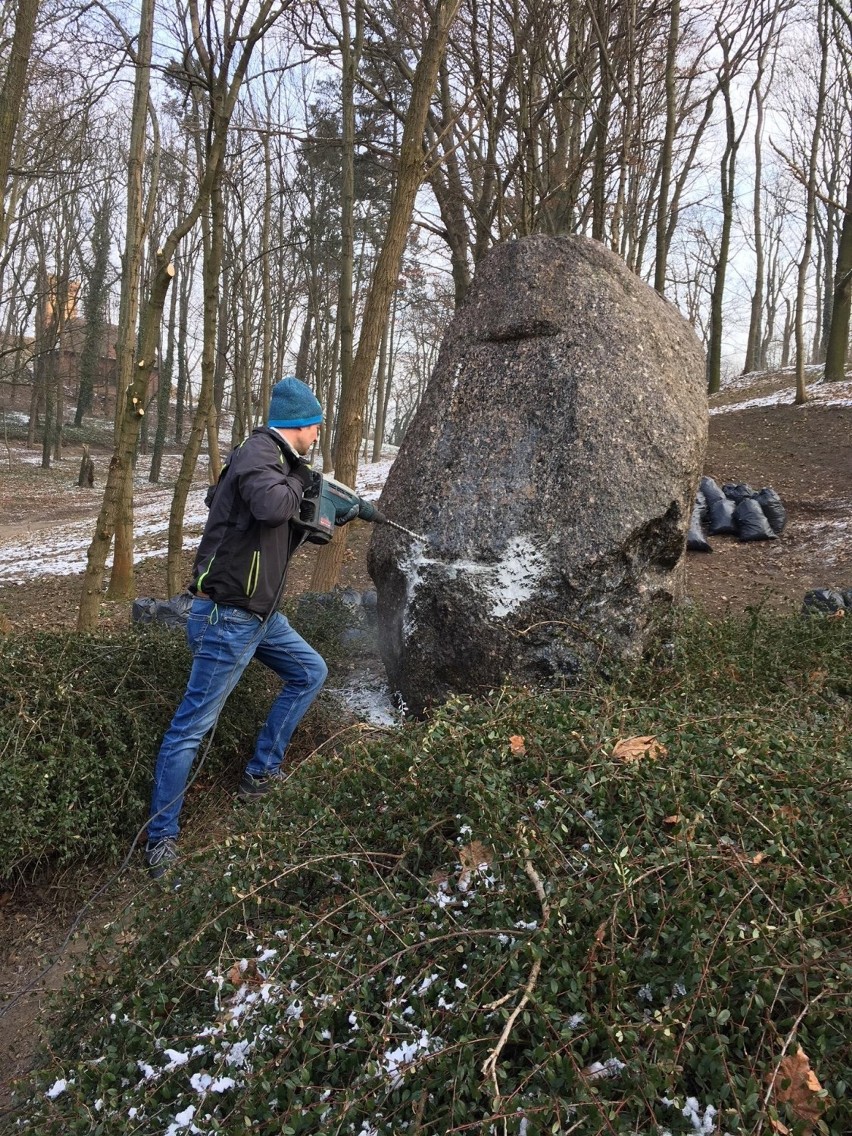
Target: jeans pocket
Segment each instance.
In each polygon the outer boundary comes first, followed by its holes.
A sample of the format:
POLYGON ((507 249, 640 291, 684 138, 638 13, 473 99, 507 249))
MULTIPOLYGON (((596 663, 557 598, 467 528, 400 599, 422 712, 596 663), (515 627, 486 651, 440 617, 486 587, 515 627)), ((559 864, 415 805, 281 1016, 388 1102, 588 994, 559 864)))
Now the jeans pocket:
POLYGON ((239 626, 256 626, 260 621, 259 617, 255 614, 245 609, 229 605, 219 605, 219 619, 231 624, 239 626))

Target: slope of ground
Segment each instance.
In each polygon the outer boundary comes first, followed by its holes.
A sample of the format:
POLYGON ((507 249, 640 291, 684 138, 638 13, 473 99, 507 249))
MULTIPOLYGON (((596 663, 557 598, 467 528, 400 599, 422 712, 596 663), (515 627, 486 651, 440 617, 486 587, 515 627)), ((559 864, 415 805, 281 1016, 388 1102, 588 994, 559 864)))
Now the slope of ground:
MULTIPOLYGON (((712 538, 713 555, 688 554, 688 594, 713 617, 761 603, 773 610, 798 610, 805 591, 816 586, 852 587, 852 392, 849 382, 831 390, 823 385, 811 392, 820 396, 803 407, 793 407, 790 375, 774 375, 739 384, 713 400, 706 471, 720 483, 745 480, 756 488, 771 484, 781 496, 789 512, 789 525, 780 540, 744 545, 730 537, 712 538)), ((68 446, 65 459, 51 470, 40 470, 40 456, 12 438, 0 465, 0 627, 73 627, 82 566, 108 458, 104 450, 95 455, 100 480, 94 491, 75 488, 80 449, 68 446)), ((98 873, 60 879, 24 895, 0 894, 0 935, 7 947, 0 965, 0 999, 8 997, 37 972, 62 942, 81 895, 94 891, 98 873)), ((24 1068, 37 1031, 42 986, 5 1020, 3 1054, 6 1077, 24 1068)), ((349 528, 349 544, 342 582, 360 589, 368 585, 365 562, 371 527, 358 522, 349 528)), ((137 485, 141 509, 151 517, 167 517, 170 489, 147 485, 141 465, 137 485)), ((137 595, 164 595, 164 561, 154 557, 142 561, 136 574, 137 595)), ((315 550, 309 548, 293 564, 288 586, 291 594, 309 590, 315 550)), ((196 507, 205 487, 200 483, 194 491, 185 544, 185 568, 188 573, 202 515, 196 507)), ((129 603, 103 602, 103 626, 120 626, 129 622, 129 603)), ((114 918, 136 886, 130 881, 127 891, 93 914, 94 927, 114 918)), ((375 494, 387 466, 366 473, 362 490, 375 494)), ((161 528, 144 536, 149 552, 163 544, 161 528)), ((178 458, 172 455, 165 476, 174 477, 178 458)), ((63 970, 52 973, 46 985, 55 985, 63 970)), ((212 813, 230 806, 218 797, 212 813)), ((80 941, 73 949, 82 953, 86 946, 80 941)))

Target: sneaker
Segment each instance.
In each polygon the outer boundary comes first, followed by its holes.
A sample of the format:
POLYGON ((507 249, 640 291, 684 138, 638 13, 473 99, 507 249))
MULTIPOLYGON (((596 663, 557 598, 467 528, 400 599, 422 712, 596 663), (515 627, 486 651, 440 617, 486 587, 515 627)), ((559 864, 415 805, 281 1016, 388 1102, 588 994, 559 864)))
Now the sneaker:
POLYGON ((281 768, 265 776, 259 777, 245 772, 237 789, 237 798, 243 801, 254 801, 263 798, 278 784, 285 780, 287 776, 281 768))
POLYGON ((178 858, 176 838, 172 837, 166 837, 147 844, 144 856, 149 875, 154 879, 159 879, 172 867, 178 858))

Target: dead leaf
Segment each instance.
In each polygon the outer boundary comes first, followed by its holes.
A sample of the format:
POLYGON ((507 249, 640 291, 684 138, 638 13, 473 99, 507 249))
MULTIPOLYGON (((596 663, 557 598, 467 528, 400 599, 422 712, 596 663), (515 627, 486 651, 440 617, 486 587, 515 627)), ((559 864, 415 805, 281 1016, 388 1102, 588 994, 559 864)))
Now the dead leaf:
POLYGON ((825 681, 828 677, 828 672, 824 670, 819 669, 812 672, 808 675, 809 684, 814 687, 820 688, 824 685, 825 681))
POLYGON ((608 921, 604 921, 598 927, 595 934, 595 942, 600 945, 604 942, 606 936, 606 932, 608 921))
POLYGON ((771 1127, 773 1131, 779 1134, 779 1136, 789 1136, 789 1129, 781 1121, 775 1120, 770 1120, 771 1127))
POLYGON ((468 890, 474 872, 486 870, 491 864, 493 860, 492 852, 480 841, 473 841, 469 844, 462 846, 459 851, 459 857, 462 867, 457 886, 460 891, 468 890))
POLYGON ((751 860, 751 864, 758 865, 763 862, 766 858, 766 853, 762 852, 758 852, 751 860))
POLYGON ((621 739, 616 743, 611 756, 626 763, 633 763, 648 758, 655 761, 658 757, 667 756, 667 749, 653 736, 636 736, 631 738, 621 739))
POLYGON ((840 608, 834 612, 828 616, 827 615, 827 619, 832 620, 839 620, 845 617, 845 608, 840 608))
POLYGON ((228 982, 237 988, 243 984, 252 985, 260 985, 264 981, 258 970, 256 960, 250 958, 243 969, 239 962, 233 964, 228 973, 228 982))
POLYGON ((779 807, 777 811, 779 815, 781 815, 791 820, 797 820, 800 816, 800 812, 796 807, 786 804, 779 807))
POLYGON ((679 824, 683 819, 680 814, 675 814, 663 818, 663 824, 669 826, 673 826, 679 824))
POLYGON ((518 735, 514 735, 509 738, 510 750, 511 754, 517 756, 522 756, 526 754, 525 740, 523 736, 518 735))
MULTIPOLYGON (((803 1121, 806 1125, 805 1136, 811 1135, 826 1106, 826 1101, 817 1095, 822 1091, 822 1086, 810 1066, 809 1059, 800 1045, 795 1054, 784 1056, 779 1063, 773 1086, 773 1094, 778 1104, 787 1104, 797 1120, 803 1121)), ((767 1075, 771 1081, 772 1073, 767 1075)))

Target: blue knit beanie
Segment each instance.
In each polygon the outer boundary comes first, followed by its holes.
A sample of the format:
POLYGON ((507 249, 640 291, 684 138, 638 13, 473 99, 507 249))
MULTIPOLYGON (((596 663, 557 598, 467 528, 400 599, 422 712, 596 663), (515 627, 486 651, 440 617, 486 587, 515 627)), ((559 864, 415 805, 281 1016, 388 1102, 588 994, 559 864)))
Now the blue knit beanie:
POLYGON ((276 383, 272 390, 268 420, 268 425, 273 428, 299 428, 321 423, 323 416, 321 405, 309 387, 302 381, 292 376, 288 376, 276 383))

